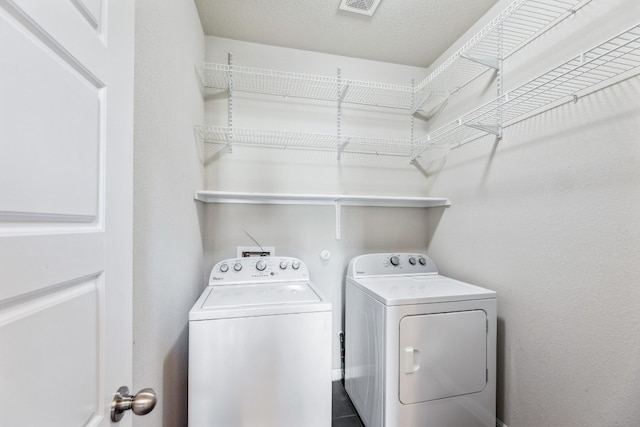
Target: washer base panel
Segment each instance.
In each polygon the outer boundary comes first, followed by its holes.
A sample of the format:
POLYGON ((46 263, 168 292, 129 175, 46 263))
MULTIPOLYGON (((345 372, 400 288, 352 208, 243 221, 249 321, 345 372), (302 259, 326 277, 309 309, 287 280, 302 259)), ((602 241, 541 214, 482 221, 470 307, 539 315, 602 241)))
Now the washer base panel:
POLYGON ((189 427, 229 426, 240 427, 331 427, 331 354, 327 349, 331 348, 331 311, 321 312, 209 320, 189 321, 189 427))

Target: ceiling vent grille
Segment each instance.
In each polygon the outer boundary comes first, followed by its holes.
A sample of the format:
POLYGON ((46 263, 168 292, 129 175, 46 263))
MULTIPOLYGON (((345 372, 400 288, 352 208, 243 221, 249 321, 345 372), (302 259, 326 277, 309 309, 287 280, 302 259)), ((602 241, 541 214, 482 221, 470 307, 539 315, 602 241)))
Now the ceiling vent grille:
POLYGON ((365 15, 372 16, 379 4, 381 0, 342 0, 339 9, 347 11, 365 15))

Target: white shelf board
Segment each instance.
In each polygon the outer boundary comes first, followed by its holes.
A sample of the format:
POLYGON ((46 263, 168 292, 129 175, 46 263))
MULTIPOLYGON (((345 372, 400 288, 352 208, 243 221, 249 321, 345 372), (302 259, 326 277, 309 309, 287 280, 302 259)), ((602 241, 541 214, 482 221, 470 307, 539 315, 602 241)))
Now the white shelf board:
POLYGON ((268 193, 211 191, 198 191, 194 194, 196 200, 207 203, 266 204, 311 205, 328 205, 333 206, 337 204, 344 206, 394 207, 415 208, 444 207, 450 206, 450 202, 447 198, 429 197, 406 197, 384 196, 345 195, 311 194, 268 193))
POLYGON ((326 206, 335 206, 335 240, 341 240, 341 206, 381 207, 410 208, 449 207, 451 202, 446 198, 417 197, 377 196, 308 194, 272 193, 234 192, 216 191, 197 191, 194 199, 206 203, 254 204, 289 205, 326 206))

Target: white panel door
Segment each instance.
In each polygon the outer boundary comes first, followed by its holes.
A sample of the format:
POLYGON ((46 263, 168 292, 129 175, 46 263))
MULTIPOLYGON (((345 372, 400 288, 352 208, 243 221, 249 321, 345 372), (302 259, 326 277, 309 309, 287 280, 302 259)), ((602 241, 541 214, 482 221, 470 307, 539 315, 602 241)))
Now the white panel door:
MULTIPOLYGON (((110 426, 110 402, 118 387, 131 384, 132 352, 131 308, 132 274, 132 244, 133 56, 134 7, 131 1, 87 0, 0 0, 0 385, 0 425, 9 427, 110 426)), ((131 425, 131 415, 127 415, 120 424, 131 425)))
POLYGON ((407 316, 400 321, 400 346, 399 399, 404 404, 411 404, 483 391, 487 383, 487 314, 482 310, 467 311, 407 316))

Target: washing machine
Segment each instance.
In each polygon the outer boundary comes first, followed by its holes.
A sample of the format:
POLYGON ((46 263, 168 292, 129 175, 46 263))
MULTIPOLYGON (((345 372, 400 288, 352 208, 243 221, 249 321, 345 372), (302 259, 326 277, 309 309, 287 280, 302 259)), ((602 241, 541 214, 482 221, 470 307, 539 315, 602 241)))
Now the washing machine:
POLYGON ((496 292, 439 275, 433 260, 422 254, 406 253, 384 253, 358 256, 349 263, 346 281, 345 316, 345 388, 366 427, 495 427, 496 379, 496 292))
POLYGON ((250 257, 220 261, 213 267, 208 285, 189 313, 189 354, 188 415, 190 427, 331 427, 331 355, 332 305, 310 281, 307 267, 301 260, 289 257, 250 257))

